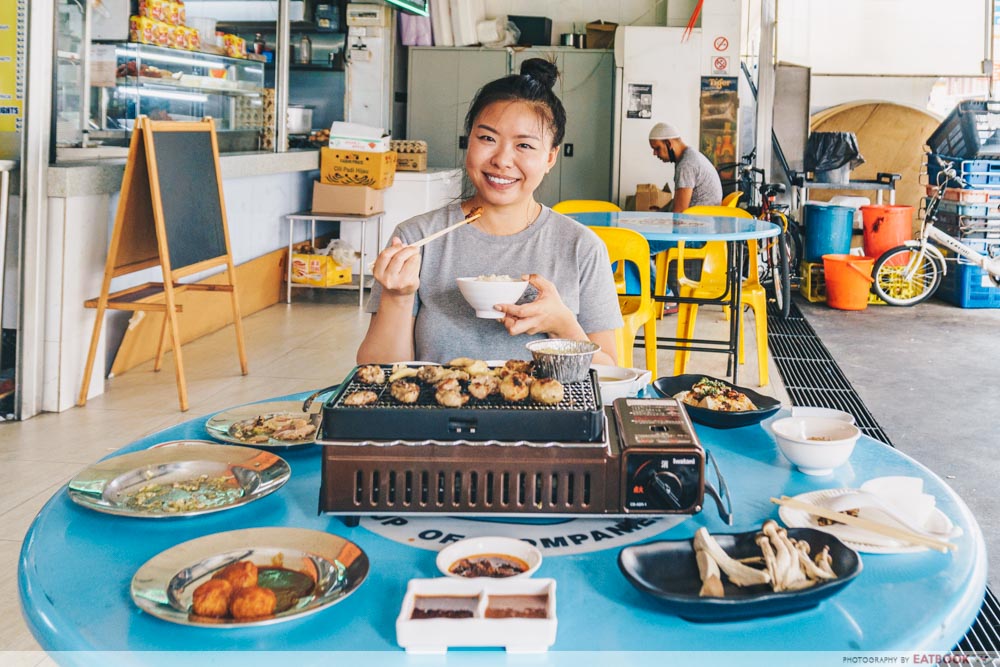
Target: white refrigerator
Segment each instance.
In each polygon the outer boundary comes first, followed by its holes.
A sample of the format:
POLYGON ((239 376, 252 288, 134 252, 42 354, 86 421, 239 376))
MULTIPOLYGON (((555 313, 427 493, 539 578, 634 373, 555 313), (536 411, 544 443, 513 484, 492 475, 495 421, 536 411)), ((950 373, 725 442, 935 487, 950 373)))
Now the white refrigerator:
POLYGON ((653 183, 659 186, 673 182, 673 166, 659 161, 649 148, 648 133, 656 122, 668 122, 677 127, 685 143, 697 148, 699 144, 699 109, 700 81, 703 62, 702 31, 696 28, 685 42, 681 40, 685 28, 642 26, 618 27, 615 40, 616 90, 612 182, 612 198, 622 206, 626 196, 634 193, 638 183, 653 183))

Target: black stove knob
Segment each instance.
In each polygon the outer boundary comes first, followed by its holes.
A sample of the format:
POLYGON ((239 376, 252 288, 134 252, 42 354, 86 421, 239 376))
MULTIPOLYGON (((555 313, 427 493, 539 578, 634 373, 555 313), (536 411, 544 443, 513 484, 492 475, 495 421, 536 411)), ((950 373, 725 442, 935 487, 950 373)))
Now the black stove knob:
POLYGON ((652 474, 646 486, 647 492, 657 504, 665 503, 667 509, 673 509, 678 510, 683 509, 680 498, 683 490, 683 484, 679 478, 673 473, 666 471, 660 471, 652 474))

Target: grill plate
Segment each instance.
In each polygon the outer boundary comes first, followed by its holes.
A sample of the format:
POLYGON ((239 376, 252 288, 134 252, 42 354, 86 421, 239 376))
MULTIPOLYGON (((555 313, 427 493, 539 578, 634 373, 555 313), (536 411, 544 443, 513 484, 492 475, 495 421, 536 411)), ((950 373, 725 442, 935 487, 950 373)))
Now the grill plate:
MULTIPOLYGON (((433 386, 421 384, 420 398, 415 404, 401 404, 392 398, 387 384, 373 386, 357 382, 355 369, 323 407, 322 440, 330 441, 359 440, 458 440, 482 441, 489 440, 513 441, 596 442, 603 438, 603 417, 596 371, 590 370, 587 381, 564 384, 565 399, 557 405, 543 405, 529 400, 519 403, 510 403, 495 395, 483 400, 471 398, 463 408, 446 408, 435 403, 433 386), (342 401, 347 395, 360 390, 374 391, 379 396, 376 402, 367 406, 345 406, 342 401)), ((382 366, 388 376, 392 366, 382 366)))

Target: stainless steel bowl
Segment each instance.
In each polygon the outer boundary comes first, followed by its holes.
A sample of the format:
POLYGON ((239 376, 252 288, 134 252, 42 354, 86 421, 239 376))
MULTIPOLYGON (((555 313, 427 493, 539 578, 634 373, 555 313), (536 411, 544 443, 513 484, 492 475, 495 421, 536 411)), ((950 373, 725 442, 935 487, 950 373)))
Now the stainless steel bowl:
POLYGON ((532 354, 536 369, 536 374, 540 377, 551 377, 563 383, 584 381, 588 376, 593 355, 600 348, 597 344, 590 341, 581 341, 561 339, 548 339, 529 342, 526 346, 532 354))

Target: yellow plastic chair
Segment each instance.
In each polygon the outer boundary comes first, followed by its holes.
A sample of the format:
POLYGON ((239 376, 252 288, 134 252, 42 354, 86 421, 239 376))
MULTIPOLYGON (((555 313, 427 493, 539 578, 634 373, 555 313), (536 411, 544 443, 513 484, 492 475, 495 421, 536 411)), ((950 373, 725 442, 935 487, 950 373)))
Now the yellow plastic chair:
POLYGON ((635 264, 639 273, 640 292, 639 296, 619 296, 619 303, 624 321, 624 326, 616 331, 616 341, 619 365, 626 367, 633 367, 633 349, 638 329, 642 326, 644 334, 645 364, 653 378, 657 378, 657 342, 655 325, 656 321, 650 286, 649 246, 645 238, 637 232, 623 228, 603 227, 590 227, 607 246, 610 261, 623 267, 626 262, 635 264))
MULTIPOLYGON (((621 208, 613 203, 601 200, 581 200, 564 200, 554 205, 552 209, 556 212, 566 215, 574 213, 603 212, 620 212, 621 208)), ((624 266, 620 264, 614 267, 614 272, 616 291, 620 294, 624 294, 627 292, 626 281, 624 266)))
POLYGON ((554 205, 552 209, 557 212, 566 215, 566 214, 592 212, 620 212, 621 208, 610 202, 599 200, 564 200, 554 205))
MULTIPOLYGON (((711 298, 721 296, 725 291, 727 269, 727 243, 720 241, 706 243, 703 249, 701 280, 695 281, 684 275, 685 248, 683 242, 678 245, 678 281, 681 297, 711 298)), ((748 251, 750 259, 749 275, 742 285, 740 314, 744 306, 750 306, 754 313, 760 386, 766 386, 769 382, 767 352, 766 293, 760 282, 756 260, 757 242, 750 241, 748 251)), ((677 338, 693 338, 698 304, 680 303, 678 314, 677 338)), ((744 210, 727 207, 698 206, 685 209, 684 214, 701 215, 715 215, 744 218, 754 217, 744 210)), ((674 371, 676 375, 685 374, 690 352, 683 348, 676 351, 674 371)), ((741 325, 737 351, 738 364, 744 361, 743 343, 743 328, 741 325)))
POLYGON ((724 207, 729 207, 734 208, 738 207, 739 201, 743 193, 740 191, 736 191, 723 198, 721 205, 724 207))

